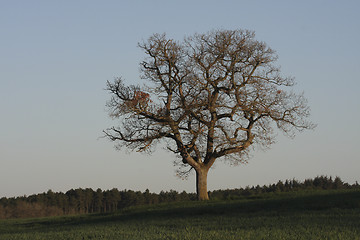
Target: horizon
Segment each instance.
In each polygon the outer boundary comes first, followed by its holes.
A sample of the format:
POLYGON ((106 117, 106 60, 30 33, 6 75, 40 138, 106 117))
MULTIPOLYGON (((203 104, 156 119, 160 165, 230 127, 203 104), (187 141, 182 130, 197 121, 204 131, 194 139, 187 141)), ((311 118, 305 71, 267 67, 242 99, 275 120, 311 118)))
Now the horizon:
MULTIPOLYGON (((164 191, 162 190, 158 192, 151 192, 148 188, 143 191, 128 189, 120 189, 116 188, 108 189, 103 189, 97 188, 99 189, 87 188, 73 188, 66 191, 53 191, 49 188, 47 191, 26 195, 18 196, 4 197, 0 197, 0 200, 4 198, 9 199, 26 198, 30 197, 44 194, 48 194, 49 192, 57 194, 66 194, 70 191, 79 190, 85 190, 89 189, 94 192, 96 192, 100 189, 103 193, 108 191, 117 190, 120 192, 125 192, 130 191, 135 192, 139 192, 143 194, 149 191, 150 194, 154 194, 158 195, 162 192, 167 193, 174 191, 179 194, 184 192, 187 194, 192 194, 196 195, 196 191, 188 192, 184 190, 182 191, 177 191, 173 189, 168 190, 164 191)), ((228 191, 233 191, 250 189, 252 190, 258 187, 262 189, 268 187, 279 184, 280 183, 285 184, 287 183, 291 185, 294 181, 295 182, 301 185, 305 184, 306 181, 313 181, 318 178, 326 178, 327 181, 331 181, 335 184, 335 179, 339 177, 327 176, 317 176, 313 178, 308 178, 303 180, 293 179, 286 179, 285 181, 279 180, 273 183, 263 185, 243 186, 237 188, 233 188, 217 189, 210 190, 207 192, 228 191)), ((355 183, 351 184, 348 183, 339 178, 342 182, 342 186, 333 190, 343 189, 344 185, 349 187, 345 189, 352 189, 352 187, 356 187, 360 184, 356 181, 355 183)), ((322 188, 318 186, 319 190, 329 191, 331 188, 322 189, 322 188)), ((309 189, 316 189, 312 184, 309 189)), ((294 187, 297 189, 302 187, 294 187)), ((279 192, 287 192, 282 190, 279 192)), ((306 188, 302 190, 306 190, 306 188)))

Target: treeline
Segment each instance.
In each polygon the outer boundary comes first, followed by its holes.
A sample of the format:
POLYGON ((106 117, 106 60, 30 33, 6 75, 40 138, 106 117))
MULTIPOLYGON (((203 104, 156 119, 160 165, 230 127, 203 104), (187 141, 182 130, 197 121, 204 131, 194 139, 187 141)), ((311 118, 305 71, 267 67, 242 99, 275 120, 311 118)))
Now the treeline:
POLYGON ((80 188, 70 190, 65 193, 49 190, 45 193, 27 196, 12 198, 0 198, 0 219, 19 218, 27 218, 53 216, 72 215, 94 213, 102 213, 111 212, 132 206, 147 205, 169 202, 190 201, 196 199, 196 194, 183 192, 179 193, 177 191, 171 190, 166 192, 162 191, 158 194, 150 193, 148 189, 144 192, 128 190, 120 191, 115 188, 111 190, 102 191, 100 188, 95 191, 90 188, 84 189, 80 188))
MULTIPOLYGON (((161 203, 187 201, 193 201, 197 199, 196 194, 183 192, 180 193, 173 190, 165 192, 161 191, 159 194, 151 193, 147 190, 143 192, 138 191, 126 190, 120 191, 115 188, 111 190, 102 191, 100 188, 95 191, 90 188, 83 189, 79 188, 70 190, 65 193, 49 191, 45 193, 13 198, 0 198, 0 219, 40 217, 51 216, 70 215, 92 213, 103 213, 110 212, 126 208, 126 207, 142 205, 149 205, 161 203)), ((360 189, 360 187, 358 183, 352 185, 345 183, 338 177, 334 178, 325 176, 321 176, 313 179, 308 179, 303 182, 295 180, 287 180, 284 182, 280 181, 274 184, 236 189, 226 190, 218 190, 209 192, 210 198, 219 200, 236 199, 257 196, 268 193, 275 193, 306 190, 316 190, 321 189, 325 190, 332 189, 360 189)))
POLYGON ((360 189, 360 186, 357 181, 355 184, 351 185, 342 181, 339 177, 334 178, 325 176, 319 176, 312 179, 306 179, 305 181, 301 182, 295 179, 291 180, 286 180, 285 182, 279 181, 275 184, 266 185, 262 186, 249 187, 237 189, 220 190, 216 190, 208 193, 211 199, 223 200, 227 200, 243 198, 255 196, 259 196, 263 194, 270 193, 292 192, 295 191, 318 190, 353 189, 360 189))

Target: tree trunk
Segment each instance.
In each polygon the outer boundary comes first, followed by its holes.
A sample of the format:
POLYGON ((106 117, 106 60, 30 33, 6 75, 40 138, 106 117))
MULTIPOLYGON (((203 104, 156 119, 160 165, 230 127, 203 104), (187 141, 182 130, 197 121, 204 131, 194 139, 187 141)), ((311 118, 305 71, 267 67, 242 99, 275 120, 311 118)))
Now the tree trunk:
POLYGON ((208 168, 198 168, 200 169, 196 169, 196 186, 197 196, 198 200, 202 201, 203 200, 209 200, 209 198, 207 190, 207 180, 208 168))

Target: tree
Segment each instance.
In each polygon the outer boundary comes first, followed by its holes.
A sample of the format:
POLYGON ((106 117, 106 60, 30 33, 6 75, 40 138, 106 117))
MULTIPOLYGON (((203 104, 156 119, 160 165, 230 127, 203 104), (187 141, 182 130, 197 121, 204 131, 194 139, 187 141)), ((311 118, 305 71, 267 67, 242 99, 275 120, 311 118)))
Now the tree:
POLYGON ((132 85, 126 86, 121 78, 117 78, 112 82, 108 81, 106 90, 111 94, 111 98, 107 103, 109 114, 112 118, 120 120, 120 125, 109 128, 104 131, 106 137, 115 142, 118 148, 124 147, 142 152, 151 152, 156 144, 163 140, 167 145, 167 149, 178 156, 179 175, 183 177, 193 168, 196 173, 196 188, 199 201, 208 199, 207 186, 207 173, 216 160, 223 158, 233 163, 246 163, 249 150, 255 147, 268 148, 274 141, 274 128, 276 127, 287 135, 292 137, 297 130, 311 129, 315 126, 308 120, 309 108, 303 95, 294 93, 291 88, 294 84, 293 78, 281 76, 280 68, 275 65, 277 54, 263 42, 255 40, 254 32, 246 30, 216 30, 203 34, 196 34, 186 38, 181 42, 166 38, 166 34, 154 34, 146 41, 138 44, 147 57, 140 63, 141 77, 148 82, 143 87, 132 85))

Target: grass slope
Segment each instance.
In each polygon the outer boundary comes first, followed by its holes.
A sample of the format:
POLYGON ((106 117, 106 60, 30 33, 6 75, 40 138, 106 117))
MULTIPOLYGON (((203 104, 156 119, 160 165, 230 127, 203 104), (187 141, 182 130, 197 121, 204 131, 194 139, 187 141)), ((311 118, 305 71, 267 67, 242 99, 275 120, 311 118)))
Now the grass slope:
POLYGON ((299 192, 276 194, 270 194, 255 198, 226 201, 188 202, 131 208, 112 214, 100 214, 66 217, 7 220, 0 221, 0 239, 8 240, 23 239, 169 239, 360 239, 360 192, 351 190, 335 191, 299 192))

